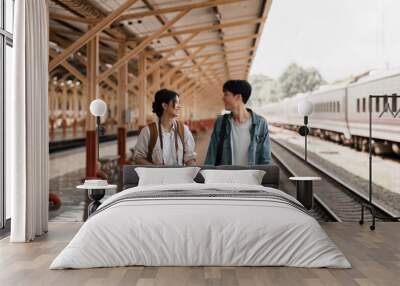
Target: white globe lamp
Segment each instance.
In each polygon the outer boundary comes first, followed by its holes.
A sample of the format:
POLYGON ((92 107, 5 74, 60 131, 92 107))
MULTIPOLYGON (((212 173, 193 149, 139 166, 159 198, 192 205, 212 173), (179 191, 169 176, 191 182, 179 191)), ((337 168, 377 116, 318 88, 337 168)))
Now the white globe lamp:
POLYGON ((99 99, 94 99, 90 104, 90 110, 91 114, 97 117, 104 116, 107 110, 107 106, 105 102, 103 100, 99 99))
POLYGON ((298 113, 303 116, 308 116, 312 114, 313 110, 313 105, 310 101, 306 100, 304 100, 298 104, 298 113))

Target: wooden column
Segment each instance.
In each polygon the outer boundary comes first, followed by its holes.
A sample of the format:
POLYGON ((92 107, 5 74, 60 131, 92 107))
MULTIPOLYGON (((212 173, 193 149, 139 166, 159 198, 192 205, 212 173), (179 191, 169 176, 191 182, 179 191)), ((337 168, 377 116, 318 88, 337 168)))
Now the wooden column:
POLYGON ((139 89, 139 120, 138 125, 139 123, 139 129, 143 127, 148 123, 146 122, 147 116, 147 86, 146 65, 146 57, 144 52, 143 52, 139 54, 138 67, 138 72, 139 72, 138 76, 139 84, 138 83, 139 89))
POLYGON ((79 108, 78 89, 79 87, 76 81, 73 86, 73 93, 72 97, 73 107, 72 111, 73 117, 73 137, 75 138, 77 135, 77 128, 79 113, 79 108))
POLYGON ((160 82, 161 75, 161 71, 160 67, 156 69, 153 74, 153 91, 156 92, 161 89, 160 82))
POLYGON ((113 93, 110 93, 110 104, 109 108, 110 112, 109 116, 110 118, 110 127, 113 133, 115 132, 116 118, 116 111, 117 105, 116 100, 117 100, 113 93))
POLYGON ((177 87, 176 81, 177 83, 178 76, 172 76, 170 80, 170 89, 176 91, 177 87))
MULTIPOLYGON (((128 74, 128 64, 127 62, 121 66, 118 70, 118 89, 117 93, 118 103, 118 114, 117 118, 118 122, 118 132, 117 136, 119 161, 120 165, 126 164, 126 139, 127 135, 126 128, 127 124, 126 123, 126 114, 128 110, 128 90, 127 86, 128 74)), ((125 57, 126 49, 126 44, 119 44, 118 54, 119 58, 125 57)))
POLYGON ((98 98, 99 94, 99 88, 97 82, 97 78, 99 71, 99 37, 98 35, 88 42, 87 49, 87 74, 86 95, 87 93, 86 102, 86 147, 86 178, 95 178, 97 171, 97 137, 95 127, 95 117, 91 114, 89 109, 90 103, 94 99, 98 98))
POLYGON ((83 85, 85 86, 81 86, 82 94, 81 92, 80 101, 81 110, 80 117, 80 121, 81 133, 84 134, 85 134, 86 128, 86 115, 88 111, 87 104, 87 84, 83 85))
POLYGON ((171 80, 172 77, 171 76, 166 79, 165 80, 165 87, 170 90, 172 89, 171 80))
POLYGON ((67 86, 66 82, 63 82, 62 91, 62 99, 61 97, 62 103, 62 138, 65 139, 66 137, 66 129, 67 125, 66 118, 67 105, 68 97, 67 86))

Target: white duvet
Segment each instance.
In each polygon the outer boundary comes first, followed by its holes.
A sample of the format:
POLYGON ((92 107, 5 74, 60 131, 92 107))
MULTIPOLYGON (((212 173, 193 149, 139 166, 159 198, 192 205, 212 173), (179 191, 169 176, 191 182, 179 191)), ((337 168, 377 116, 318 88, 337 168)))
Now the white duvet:
POLYGON ((295 202, 293 198, 276 189, 250 185, 224 184, 180 184, 175 185, 136 187, 121 192, 107 199, 100 207, 105 209, 87 220, 72 240, 51 264, 50 269, 108 267, 135 265, 158 266, 278 266, 350 268, 350 264, 341 252, 330 239, 315 219, 296 208, 290 205, 253 198, 189 198, 155 198, 120 202, 113 205, 114 200, 133 192, 176 190, 194 190, 203 191, 211 188, 219 190, 260 190, 285 196, 295 202))

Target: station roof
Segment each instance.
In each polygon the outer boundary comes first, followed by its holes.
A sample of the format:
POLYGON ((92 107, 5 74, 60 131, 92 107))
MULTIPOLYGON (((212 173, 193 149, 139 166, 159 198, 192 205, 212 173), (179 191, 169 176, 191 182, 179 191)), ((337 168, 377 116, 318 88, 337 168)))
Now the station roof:
MULTIPOLYGON (((178 20, 159 36, 153 39, 145 49, 151 62, 155 62, 165 58, 165 67, 179 67, 177 72, 184 74, 189 78, 206 82, 215 77, 221 81, 231 78, 247 78, 271 4, 271 0, 195 0, 191 1, 149 0, 138 0, 122 13, 105 29, 100 34, 100 71, 108 71, 118 59, 118 43, 126 43, 131 50, 145 39, 152 36, 172 21, 178 20)), ((49 5, 50 11, 50 40, 51 56, 55 57, 72 43, 80 39, 85 32, 122 6, 128 0, 51 0, 49 5)), ((85 48, 81 47, 76 54, 70 56, 65 62, 69 67, 64 64, 50 69, 53 76, 62 77, 75 77, 74 68, 83 75, 85 68, 85 48)), ((129 71, 134 77, 137 72, 137 65, 133 57, 129 64, 129 71)), ((112 73, 102 84, 114 85, 115 81, 112 73)))

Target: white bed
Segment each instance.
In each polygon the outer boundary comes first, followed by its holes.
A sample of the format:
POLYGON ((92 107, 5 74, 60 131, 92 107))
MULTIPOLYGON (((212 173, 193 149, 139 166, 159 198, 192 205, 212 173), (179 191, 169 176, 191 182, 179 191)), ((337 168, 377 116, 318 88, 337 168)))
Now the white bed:
POLYGON ((128 189, 109 198, 100 206, 98 212, 88 219, 68 245, 51 264, 50 269, 108 267, 135 265, 156 266, 280 266, 350 268, 350 264, 341 252, 330 239, 316 220, 303 211, 294 198, 276 189, 261 186, 230 184, 203 184, 193 183, 157 186, 140 186, 128 189), (153 197, 158 193, 172 192, 177 190, 174 196, 153 197), (217 196, 216 192, 237 193, 241 195, 217 196), (262 193, 260 197, 252 197, 252 192, 262 193), (204 196, 189 196, 195 191, 204 196), (145 197, 147 193, 154 196, 145 197))

